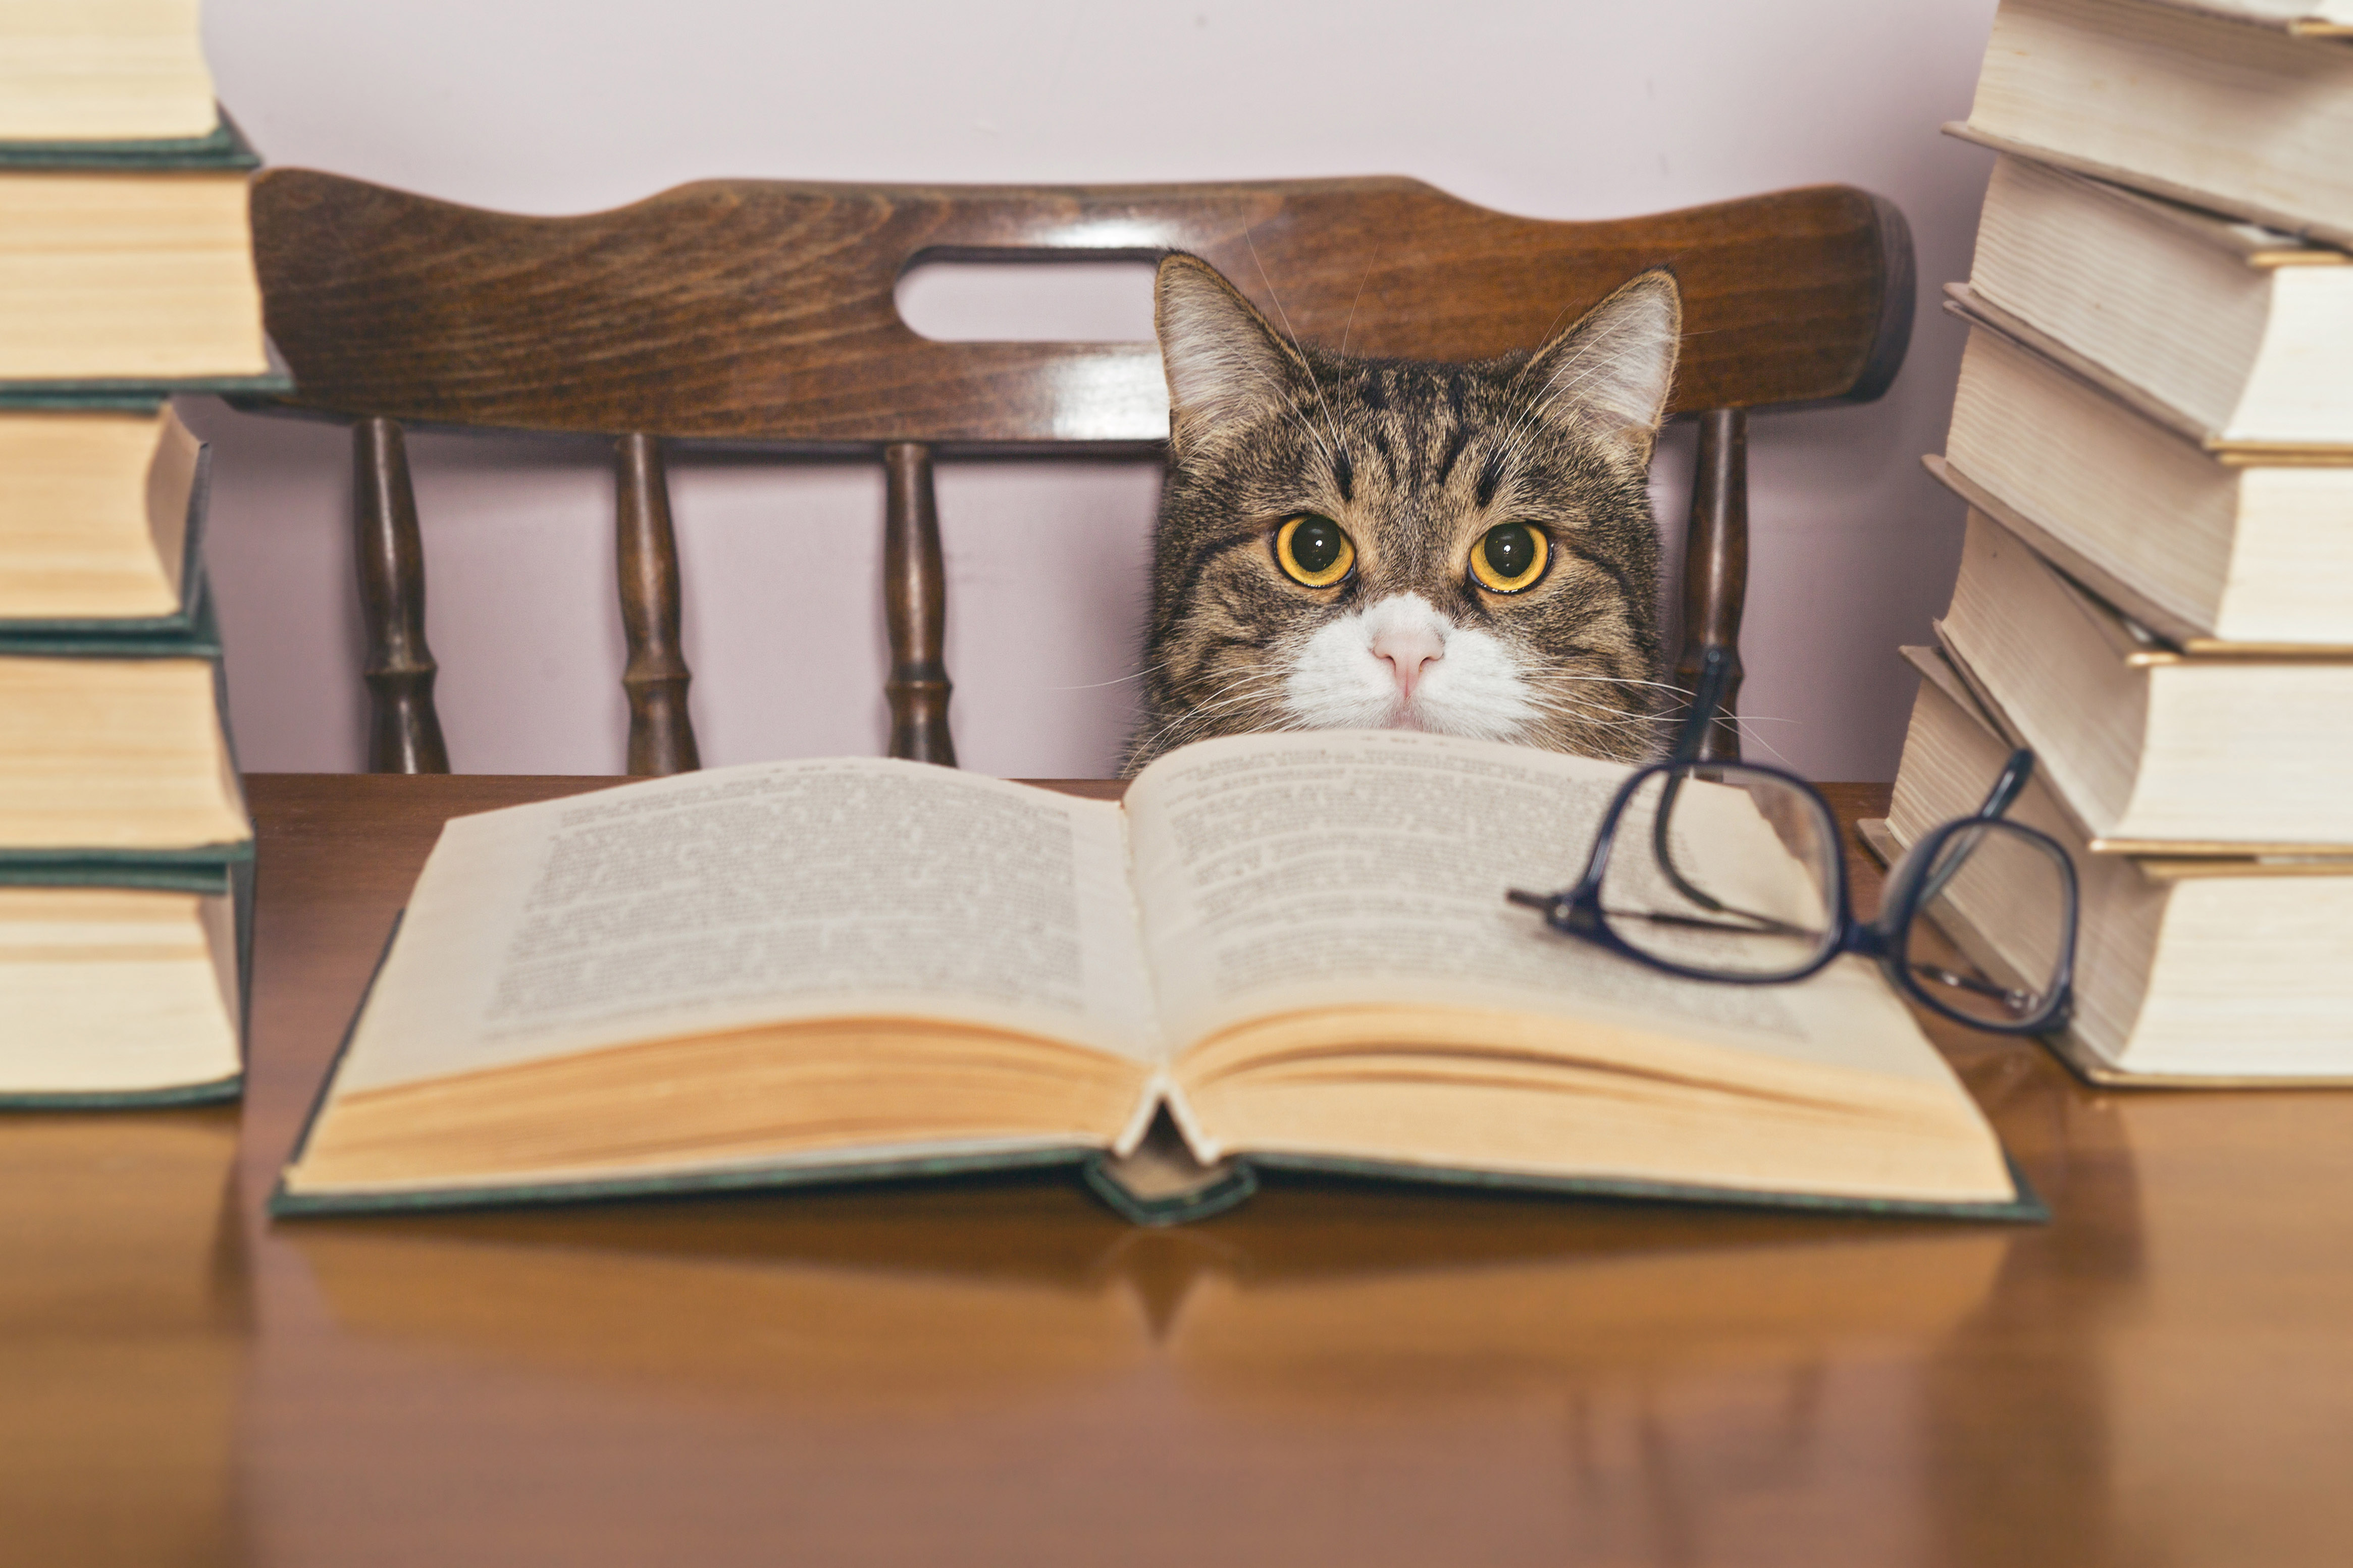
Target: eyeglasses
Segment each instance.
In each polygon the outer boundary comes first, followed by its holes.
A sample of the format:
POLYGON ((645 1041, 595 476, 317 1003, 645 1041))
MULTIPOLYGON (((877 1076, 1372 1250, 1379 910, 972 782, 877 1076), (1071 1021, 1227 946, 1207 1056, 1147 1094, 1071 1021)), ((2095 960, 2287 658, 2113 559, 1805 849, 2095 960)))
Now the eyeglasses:
POLYGON ((1849 952, 1875 960, 1899 989, 1941 1016, 1980 1029, 2021 1034, 2059 1027, 2069 1013, 2078 903, 2075 870, 2063 847, 2035 828, 2001 819, 2032 774, 2033 752, 2017 750, 1977 812, 1923 835, 1888 875, 1879 918, 1864 924, 1852 912, 1835 816, 1823 796, 1794 773, 1756 764, 1700 763, 1700 746, 1715 719, 1727 671, 1721 649, 1709 649, 1672 758, 1638 772, 1617 791, 1576 885, 1552 896, 1512 889, 1509 901, 1539 910, 1554 929, 1672 974, 1706 981, 1760 985, 1800 981, 1849 952))

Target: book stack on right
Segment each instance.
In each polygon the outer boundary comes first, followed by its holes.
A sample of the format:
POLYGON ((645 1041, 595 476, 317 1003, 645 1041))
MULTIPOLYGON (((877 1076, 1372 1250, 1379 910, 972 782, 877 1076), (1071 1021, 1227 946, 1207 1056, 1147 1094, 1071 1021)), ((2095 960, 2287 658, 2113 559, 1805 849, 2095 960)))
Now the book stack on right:
POLYGON ((0 1106, 122 1105, 232 1098, 238 1090, 252 840, 228 740, 215 617, 201 554, 209 464, 168 401, 175 393, 286 390, 268 361, 246 200, 253 153, 218 110, 200 47, 195 0, 0 0, 0 1106))
MULTIPOLYGON (((1946 452, 1925 462, 1969 507, 1963 562, 1936 647, 1904 650, 1924 674, 1884 833, 1896 848, 1937 821, 1971 811, 2014 744, 2037 752, 2037 783, 2012 810, 2073 852, 2083 893, 2074 1020, 2052 1046, 2094 1081, 2273 1084, 2353 1078, 2353 0, 2001 0, 1968 121, 1947 131, 1997 151, 1968 283, 1947 285, 1947 309, 1969 327, 1946 452)), ((2003 921, 1990 909, 1958 941, 1998 969, 2003 921)))

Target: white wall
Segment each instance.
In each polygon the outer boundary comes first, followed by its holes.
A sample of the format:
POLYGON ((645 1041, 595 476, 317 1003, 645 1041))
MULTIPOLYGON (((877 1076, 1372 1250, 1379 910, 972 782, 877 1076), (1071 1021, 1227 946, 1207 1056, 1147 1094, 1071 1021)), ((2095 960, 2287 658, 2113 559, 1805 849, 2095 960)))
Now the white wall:
MULTIPOLYGON (((555 214, 615 205, 689 179, 721 175, 906 181, 1143 181, 1401 173, 1514 213, 1576 219, 1656 211, 1807 183, 1851 182, 1894 198, 1912 220, 1924 285, 1911 356, 1891 395, 1873 406, 1757 419, 1752 426, 1753 564, 1746 633, 1751 749, 1826 779, 1891 776, 1912 684, 1894 654, 1941 608, 1958 552, 1958 511, 1915 466, 1943 441, 1960 333, 1936 308, 1936 283, 1964 274, 1988 158, 1936 132, 1965 113, 1995 0, 1527 1, 1439 6, 1353 0, 1142 5, 1077 0, 825 7, 760 1, 206 0, 207 49, 224 98, 265 156, 495 208, 555 214)), ((427 436, 411 442, 430 574, 430 632, 454 766, 468 772, 617 772, 624 751, 607 452, 591 444, 427 436)), ((966 766, 1015 776, 1103 773, 1122 737, 1157 473, 1145 465, 957 465, 940 473, 957 741, 966 766)), ((707 763, 881 749, 879 469, 686 459, 673 468, 696 721, 707 763)), ((237 735, 248 768, 351 770, 364 759, 346 443, 340 431, 195 404, 186 416, 216 447, 213 563, 225 618, 237 735)), ((1671 537, 1679 532, 1691 445, 1686 428, 1663 447, 1656 489, 1671 537)))

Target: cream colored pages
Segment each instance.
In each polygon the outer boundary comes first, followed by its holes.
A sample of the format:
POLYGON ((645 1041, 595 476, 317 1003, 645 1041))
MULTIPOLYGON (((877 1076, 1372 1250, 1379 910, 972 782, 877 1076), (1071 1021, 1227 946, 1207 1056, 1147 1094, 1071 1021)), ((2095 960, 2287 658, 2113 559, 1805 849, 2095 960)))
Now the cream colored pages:
POLYGON ((197 0, 0 0, 0 141, 98 141, 194 138, 209 135, 219 124, 213 81, 202 54, 197 0))
POLYGON ((929 1018, 1025 1032, 1146 1060, 1155 1044, 1116 806, 909 762, 845 759, 726 768, 450 821, 428 860, 336 1082, 339 1095, 627 1043, 827 1016, 929 1018))
MULTIPOLYGON (((1649 1036, 1777 1057, 1814 1067, 1950 1083, 1950 1074, 1880 977, 1862 962, 1844 959, 1802 984, 1755 987, 1683 981, 1549 931, 1534 912, 1504 902, 1507 887, 1556 891, 1579 870, 1603 811, 1629 771, 1614 763, 1398 731, 1243 738, 1193 745, 1147 769, 1128 794, 1134 870, 1163 1019, 1172 1041, 1194 1042, 1250 1019, 1339 1005, 1471 1007, 1607 1024, 1649 1036)), ((1761 817, 1720 811, 1706 854, 1753 858, 1783 854, 1761 817)))

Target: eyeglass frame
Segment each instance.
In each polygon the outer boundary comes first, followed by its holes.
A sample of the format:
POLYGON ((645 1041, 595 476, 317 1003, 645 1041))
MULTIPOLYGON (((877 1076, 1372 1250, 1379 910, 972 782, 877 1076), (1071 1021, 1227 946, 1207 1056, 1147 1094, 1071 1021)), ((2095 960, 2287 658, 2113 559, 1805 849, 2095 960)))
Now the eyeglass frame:
MULTIPOLYGON (((1901 993, 1952 1021, 1989 1033, 2039 1035, 2063 1027, 2073 1012, 2073 973, 2081 901, 2075 868, 2063 847, 2042 831, 2002 816, 2031 779, 2035 760, 2031 749, 2017 748, 1975 814, 1945 823, 1921 837, 1889 870, 1879 916, 1865 923, 1855 917, 1835 811, 1812 784, 1784 769, 1753 763, 1703 764, 1697 755, 1717 712, 1729 665, 1721 647, 1706 648, 1690 707, 1672 756, 1638 771, 1620 785, 1601 819, 1583 870, 1569 889, 1551 896, 1508 889, 1507 901, 1540 910, 1552 929, 1665 973, 1719 984, 1777 984, 1802 982, 1849 952, 1873 960, 1901 993), (1655 776, 1668 781, 1651 831, 1662 837, 1681 780, 1704 764, 1770 778, 1790 786, 1813 805, 1831 829, 1831 875, 1836 895, 1836 932, 1809 963, 1785 973, 1746 974, 1694 968, 1645 951, 1624 940, 1609 924, 1600 889, 1625 809, 1643 784, 1655 776), (1964 1013, 1931 994, 1911 970, 1904 941, 1925 904, 1947 885, 1966 857, 1931 876, 1940 852, 1956 834, 1991 824, 2046 848, 2061 870, 2066 905, 2062 948, 2044 1006, 2019 1022, 1995 1022, 1964 1013)), ((1660 865, 1687 895, 1697 893, 1683 882, 1661 845, 1660 865)), ((1948 972, 1943 977, 1957 984, 1968 980, 1948 972)))

